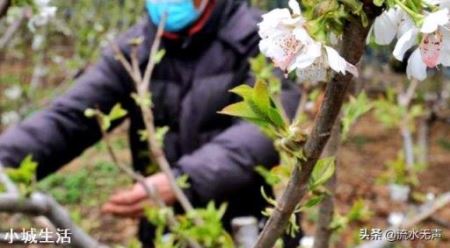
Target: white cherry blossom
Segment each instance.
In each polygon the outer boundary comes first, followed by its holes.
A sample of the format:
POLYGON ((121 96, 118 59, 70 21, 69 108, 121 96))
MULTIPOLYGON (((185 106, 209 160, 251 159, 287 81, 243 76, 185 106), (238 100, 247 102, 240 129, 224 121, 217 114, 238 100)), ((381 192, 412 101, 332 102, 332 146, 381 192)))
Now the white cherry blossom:
POLYGON ((4 90, 4 96, 10 100, 15 100, 19 99, 22 95, 22 90, 20 86, 16 85, 10 87, 4 90))
POLYGON ((394 51, 394 56, 399 60, 403 60, 405 52, 418 43, 419 46, 412 54, 408 60, 407 72, 408 78, 414 78, 420 80, 426 79, 427 75, 427 68, 435 68, 439 65, 450 66, 450 50, 449 11, 447 8, 443 8, 435 12, 429 13, 425 18, 423 24, 420 28, 413 28, 402 36, 399 40, 394 51), (418 42, 419 34, 422 36, 419 42, 418 42))
POLYGON ((391 43, 395 38, 399 38, 403 36, 407 32, 415 27, 414 21, 412 19, 404 10, 399 7, 395 7, 385 11, 379 16, 375 20, 371 30, 371 34, 369 37, 373 34, 376 44, 383 45, 387 45, 391 43))
POLYGON ((275 9, 262 16, 263 20, 259 25, 259 34, 262 39, 260 42, 259 47, 262 53, 271 58, 275 65, 287 73, 297 68, 305 68, 312 64, 320 55, 320 44, 316 42, 308 33, 304 27, 306 20, 302 17, 300 8, 295 0, 292 0, 288 2, 292 10, 292 14, 288 9, 275 9))
POLYGON ((310 78, 314 75, 319 75, 312 81, 317 80, 321 81, 328 72, 329 68, 339 73, 346 74, 347 71, 357 76, 357 69, 343 58, 339 54, 336 50, 313 39, 305 28, 306 21, 302 15, 298 2, 294 0, 290 0, 289 5, 290 9, 275 9, 262 16, 263 20, 259 25, 259 34, 262 39, 259 45, 261 52, 272 60, 274 64, 286 73, 296 70, 300 77, 310 78))
POLYGON ((28 23, 28 27, 29 27, 31 31, 35 31, 37 27, 43 26, 49 23, 52 18, 56 15, 57 7, 53 6, 50 5, 50 0, 35 0, 36 7, 38 12, 32 16, 32 17, 28 23))
POLYGON ((399 61, 403 61, 406 52, 418 44, 418 48, 413 52, 408 60, 407 73, 408 78, 414 78, 420 80, 426 79, 427 75, 427 68, 434 68, 441 64, 445 66, 450 66, 450 31, 449 16, 450 0, 427 0, 428 3, 439 7, 439 10, 431 13, 427 12, 423 13, 424 17, 421 27, 418 27, 407 13, 399 7, 392 8, 386 11, 376 19, 372 28, 372 32, 376 43, 380 45, 385 45, 389 44, 396 38, 398 39, 392 55, 399 61))

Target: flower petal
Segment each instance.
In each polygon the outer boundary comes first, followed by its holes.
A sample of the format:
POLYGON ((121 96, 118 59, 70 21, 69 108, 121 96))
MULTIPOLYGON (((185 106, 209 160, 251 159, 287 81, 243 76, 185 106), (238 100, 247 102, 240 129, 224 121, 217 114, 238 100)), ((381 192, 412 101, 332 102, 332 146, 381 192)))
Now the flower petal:
POLYGON ((276 28, 277 30, 279 26, 282 21, 287 19, 291 19, 291 17, 290 13, 288 9, 275 9, 263 15, 262 16, 263 21, 258 24, 259 30, 259 35, 263 38, 264 38, 271 35, 276 28))
POLYGON ((405 34, 407 32, 412 29, 417 29, 417 28, 413 20, 410 16, 409 14, 408 14, 403 10, 399 8, 395 10, 398 12, 399 20, 399 25, 397 34, 397 38, 399 38, 405 34))
POLYGON ((391 10, 386 11, 381 15, 375 19, 373 27, 374 36, 375 38, 375 42, 380 45, 386 45, 391 43, 395 37, 397 32, 398 25, 398 21, 396 16, 398 12, 394 9, 389 9, 391 10))
POLYGON ((425 80, 427 76, 427 67, 425 63, 422 60, 421 54, 419 49, 416 49, 412 54, 408 61, 407 70, 407 75, 409 79, 414 78, 421 81, 425 80))
POLYGON ((421 30, 422 33, 431 33, 436 31, 437 30, 439 26, 443 26, 449 22, 449 11, 446 7, 435 12, 431 13, 425 17, 421 30))
POLYGON ((309 34, 304 28, 297 28, 293 30, 292 33, 298 41, 299 40, 301 43, 306 44, 310 44, 315 42, 311 36, 309 34))
POLYGON ((298 4, 297 0, 289 0, 288 4, 294 15, 301 15, 301 11, 299 3, 298 4))
POLYGON ((320 44, 316 42, 312 42, 305 47, 297 57, 288 70, 291 71, 297 68, 298 69, 302 69, 307 67, 314 63, 314 62, 317 58, 321 56, 321 46, 320 44))
POLYGON ((403 34, 397 42, 397 43, 393 52, 394 57, 398 60, 402 61, 407 50, 409 50, 412 46, 416 44, 416 41, 418 33, 417 29, 411 29, 404 34, 403 34))
POLYGON ((331 68, 332 69, 337 72, 344 74, 346 73, 346 67, 347 61, 339 55, 339 53, 334 49, 330 47, 326 46, 325 47, 327 53, 328 63, 331 68))
POLYGON ((443 45, 441 50, 440 59, 440 63, 445 66, 450 66, 450 32, 449 30, 441 29, 442 30, 443 40, 443 45))

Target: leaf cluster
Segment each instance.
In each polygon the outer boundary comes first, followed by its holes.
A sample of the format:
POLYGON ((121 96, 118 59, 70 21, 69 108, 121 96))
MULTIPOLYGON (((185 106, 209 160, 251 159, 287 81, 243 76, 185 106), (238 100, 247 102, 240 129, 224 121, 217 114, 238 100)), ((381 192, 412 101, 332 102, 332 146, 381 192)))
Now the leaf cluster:
POLYGON ((34 161, 32 155, 29 155, 25 157, 17 168, 7 168, 6 171, 7 176, 18 186, 20 191, 22 195, 27 196, 34 190, 36 179, 36 172, 38 165, 38 163, 34 161))
POLYGON ((126 110, 121 107, 123 106, 119 103, 115 104, 108 114, 106 114, 97 109, 94 109, 90 108, 86 109, 84 113, 86 117, 91 118, 97 118, 99 121, 101 125, 101 129, 104 131, 108 131, 110 129, 113 122, 123 118, 124 117, 129 113, 126 110))
POLYGON ((187 237, 198 242, 198 243, 204 247, 216 247, 229 248, 234 247, 232 239, 224 229, 221 220, 227 208, 226 204, 222 204, 218 209, 213 202, 209 202, 205 208, 199 208, 185 214, 177 216, 178 224, 171 227, 171 231, 169 234, 165 234, 165 230, 167 226, 167 215, 173 215, 172 208, 154 208, 154 207, 146 209, 145 213, 148 220, 157 227, 155 243, 158 247, 186 247, 185 239, 182 238, 187 237), (201 223, 195 222, 199 219, 203 221, 201 223))
POLYGON ((238 95, 244 99, 237 103, 228 106, 221 110, 219 113, 242 118, 260 127, 265 134, 274 139, 279 136, 280 132, 285 132, 287 128, 287 124, 282 115, 282 111, 279 107, 275 105, 274 100, 271 95, 268 84, 262 80, 257 80, 254 87, 244 84, 234 88, 230 91, 238 95))
POLYGON ((403 106, 397 103, 397 96, 392 89, 388 89, 386 97, 378 100, 374 102, 374 110, 375 118, 385 126, 389 128, 400 127, 403 121, 408 120, 412 120, 423 115, 424 111, 423 106, 418 104, 415 104, 410 107, 403 106))
POLYGON ((341 124, 342 122, 342 139, 345 140, 348 136, 351 126, 362 116, 368 112, 373 108, 373 104, 369 100, 365 92, 359 94, 355 99, 355 97, 351 97, 349 102, 343 106, 341 124))

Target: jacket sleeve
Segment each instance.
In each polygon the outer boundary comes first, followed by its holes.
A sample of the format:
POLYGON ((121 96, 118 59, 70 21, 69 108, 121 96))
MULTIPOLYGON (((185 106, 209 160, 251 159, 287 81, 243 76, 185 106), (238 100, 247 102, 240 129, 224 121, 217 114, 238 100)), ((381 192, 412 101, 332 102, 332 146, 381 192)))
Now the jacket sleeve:
POLYGON ((17 166, 25 156, 30 155, 39 163, 37 174, 39 179, 56 170, 80 154, 85 149, 101 138, 100 130, 96 121, 85 117, 84 112, 86 108, 99 108, 103 111, 109 111, 115 103, 127 101, 131 90, 127 79, 121 78, 124 74, 120 64, 115 60, 110 52, 109 56, 105 53, 97 64, 90 68, 76 80, 73 87, 64 95, 56 100, 46 109, 35 114, 16 126, 10 128, 0 136, 0 162, 7 166, 17 166))
MULTIPOLYGON (((226 199, 228 195, 232 194, 241 189, 252 185, 256 182, 261 182, 258 179, 259 175, 255 172, 255 167, 261 165, 272 167, 278 163, 278 156, 273 146, 272 141, 265 136, 257 127, 244 121, 239 120, 233 125, 217 136, 211 141, 192 153, 184 156, 176 163, 175 168, 177 174, 184 173, 188 175, 191 183, 191 187, 187 192, 188 195, 201 203, 205 203, 212 199, 226 199)), ((283 92, 283 104, 291 117, 295 111, 299 98, 299 94, 296 89, 292 88, 283 92)))

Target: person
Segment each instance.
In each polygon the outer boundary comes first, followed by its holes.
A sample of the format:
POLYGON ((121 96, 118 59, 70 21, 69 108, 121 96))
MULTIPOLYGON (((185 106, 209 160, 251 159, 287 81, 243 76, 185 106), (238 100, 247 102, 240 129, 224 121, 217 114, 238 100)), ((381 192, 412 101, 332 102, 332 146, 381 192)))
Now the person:
MULTIPOLYGON (((239 216, 255 216, 259 218, 266 203, 259 190, 264 181, 253 169, 258 165, 272 166, 277 164, 278 157, 271 141, 262 134, 258 128, 244 121, 217 113, 222 108, 240 99, 228 91, 235 86, 253 81, 248 59, 257 55, 259 38, 257 24, 262 14, 244 2, 235 0, 148 0, 146 4, 147 13, 142 20, 119 37, 116 42, 128 59, 130 54, 129 40, 136 37, 143 37, 143 42, 138 49, 138 57, 141 70, 145 69, 149 52, 163 11, 168 15, 161 44, 166 51, 164 58, 155 68, 151 81, 152 100, 156 126, 168 126, 169 130, 164 139, 164 150, 176 177, 187 173, 191 187, 184 191, 194 206, 204 206, 212 200, 218 203, 227 202, 228 208, 223 221, 225 227, 229 230, 231 218, 239 216)), ((0 136, 0 162, 7 166, 17 166, 24 157, 31 154, 38 163, 37 175, 39 179, 59 169, 101 139, 101 132, 96 121, 85 117, 84 112, 87 108, 97 108, 106 113, 119 102, 128 111, 129 129, 128 135, 134 169, 143 173, 150 162, 146 152, 148 147, 139 138, 138 131, 144 129, 144 124, 138 107, 130 96, 133 90, 133 82, 122 66, 116 59, 112 48, 106 48, 98 62, 78 77, 70 90, 52 102, 50 106, 8 130, 0 136)), ((113 195, 102 208, 104 212, 124 217, 141 217, 146 197, 144 189, 138 184, 113 195)), ((176 205, 175 197, 164 174, 157 173, 146 178, 146 182, 153 185, 167 204, 176 205)), ((299 97, 298 89, 284 79, 282 97, 287 112, 294 114, 299 97)), ((139 236, 144 244, 152 245, 150 225, 143 219, 140 223, 139 236)), ((116 128, 123 120, 113 123, 116 128)))

